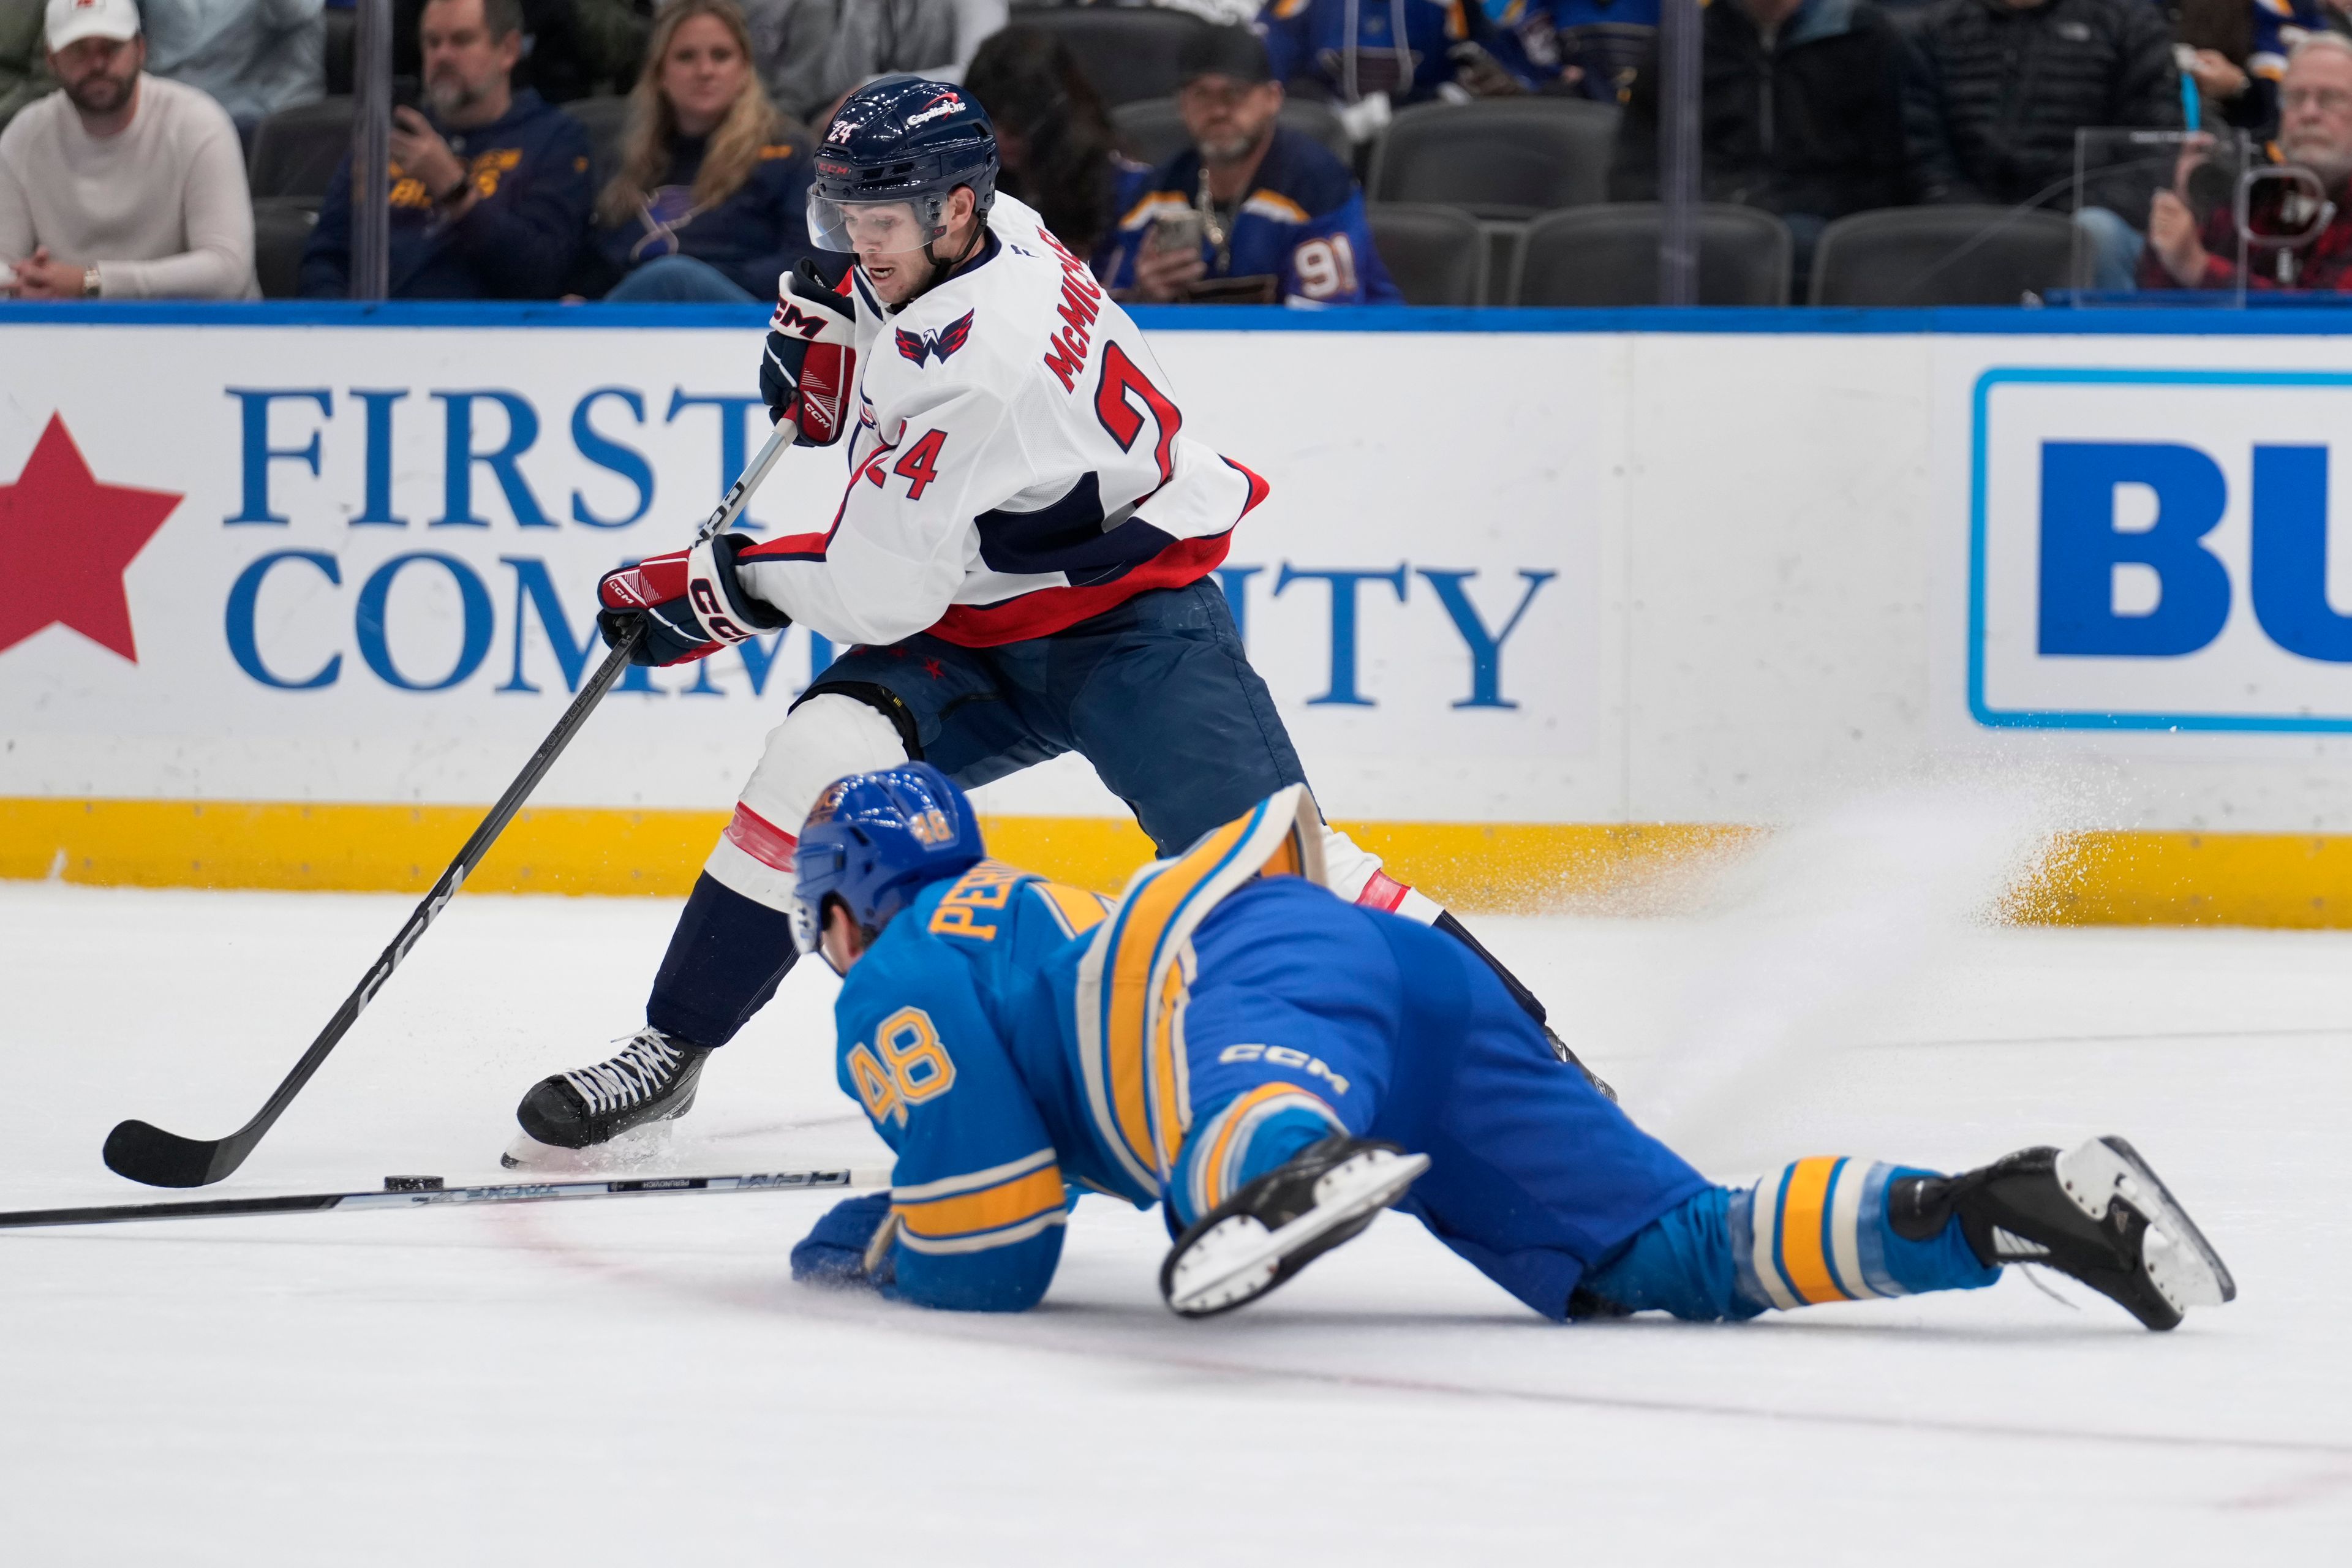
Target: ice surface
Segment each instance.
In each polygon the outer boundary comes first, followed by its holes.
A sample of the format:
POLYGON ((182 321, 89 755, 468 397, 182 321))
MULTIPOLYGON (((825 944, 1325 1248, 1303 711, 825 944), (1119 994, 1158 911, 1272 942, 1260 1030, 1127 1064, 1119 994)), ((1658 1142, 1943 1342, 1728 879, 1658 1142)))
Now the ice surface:
MULTIPOLYGON (((2352 1561, 2352 1359, 2345 1330, 2351 1233, 2341 1178, 2352 1121, 2352 937, 2208 931, 1996 931, 1953 941, 1821 1059, 1753 1087, 1704 1152, 1719 1174, 1814 1152, 1966 1165, 2022 1144, 2124 1131, 2152 1159, 2235 1269, 2242 1299, 2159 1337, 2067 1284, 2076 1312, 2011 1277, 1990 1292, 1813 1310, 1738 1327, 1544 1324, 1395 1215, 1259 1306, 1205 1324, 1177 1321, 1157 1302, 1158 1218, 1082 1204, 1049 1302, 1022 1319, 951 1318, 793 1288, 783 1254, 827 1199, 765 1194, 0 1233, 0 1563, 2312 1563, 2352 1561)), ((15 1128, 0 1147, 0 1204, 14 1207, 160 1197, 106 1173, 98 1149, 121 1116, 215 1137, 247 1117, 400 922, 404 898, 121 891, 0 884, 0 1051, 15 1128)), ((515 1100, 535 1077, 592 1059, 635 1023, 674 904, 464 897, 454 905, 226 1194, 367 1188, 394 1172, 495 1180, 515 1100)), ((879 1146, 830 1081, 826 976, 806 970, 707 1074, 700 1106, 659 1156, 665 1170, 785 1169, 874 1156, 879 1146)), ((1595 1067, 1630 1084, 1673 1072, 1655 1021, 1706 979, 1709 936, 1694 921, 1491 921, 1479 932, 1549 999, 1595 1067)))

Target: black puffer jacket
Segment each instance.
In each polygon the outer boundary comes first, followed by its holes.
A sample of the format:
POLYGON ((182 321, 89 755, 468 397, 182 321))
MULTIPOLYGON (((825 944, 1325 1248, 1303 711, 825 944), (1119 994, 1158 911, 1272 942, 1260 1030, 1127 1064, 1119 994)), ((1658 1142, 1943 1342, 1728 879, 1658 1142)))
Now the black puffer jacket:
POLYGON ((2147 0, 2049 0, 2026 10, 2001 0, 1947 0, 1916 28, 1905 94, 1905 123, 1916 195, 1921 201, 2017 204, 2034 198, 2052 207, 2066 207, 2078 127, 2179 127, 2182 103, 2163 12, 2147 0))
MULTIPOLYGON (((1702 199, 1831 218, 1906 201, 1900 100, 1903 45, 1895 26, 1876 6, 1853 0, 1806 0, 1769 44, 1738 0, 1716 0, 1703 12, 1702 199)), ((1617 201, 1654 200, 1658 192, 1658 56, 1654 42, 1635 75, 1618 140, 1609 194, 1617 201)))

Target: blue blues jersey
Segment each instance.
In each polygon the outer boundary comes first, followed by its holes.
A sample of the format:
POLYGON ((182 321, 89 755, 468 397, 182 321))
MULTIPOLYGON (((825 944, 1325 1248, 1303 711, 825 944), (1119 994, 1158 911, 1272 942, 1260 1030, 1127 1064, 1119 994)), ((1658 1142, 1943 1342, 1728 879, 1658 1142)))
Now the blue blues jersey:
POLYGON ((1303 78, 1319 84, 1335 99, 1347 103, 1383 92, 1399 103, 1428 98, 1454 75, 1448 49, 1472 36, 1473 24, 1463 0, 1268 0, 1258 18, 1275 79, 1286 82, 1303 78))
POLYGON ((2326 11, 2317 0, 2252 0, 2252 50, 2245 66, 2251 74, 2273 83, 2283 79, 2287 58, 2297 44, 2313 33, 2327 31, 2326 11))
POLYGON ((1534 90, 1553 88, 1571 67, 1580 72, 1577 81, 1567 84, 1583 95, 1616 101, 1622 77, 1638 68, 1647 47, 1648 36, 1659 26, 1660 0, 1482 0, 1487 27, 1484 44, 1501 65, 1534 90))
POLYGON ((957 879, 935 883, 891 922, 850 973, 836 1000, 837 1075, 897 1156, 892 1196, 898 1230, 893 1249, 898 1291, 926 1305, 1015 1310, 1042 1296, 1058 1261, 1068 1182, 1106 1174, 1064 1128, 1057 1138, 1014 1060, 1013 1040, 1060 1037, 1044 972, 1050 958, 1100 922, 1105 904, 1097 896, 985 860, 957 879))
POLYGON ((844 1203, 794 1251, 795 1276, 881 1282, 898 1298, 934 1307, 1018 1310, 1042 1299, 1060 1257, 1068 1184, 1169 1208, 1175 1226, 1196 1222, 1267 1171, 1336 1131, 1391 1142, 1433 1162, 1400 1209, 1537 1310, 1561 1317, 1581 1274, 1661 1216, 1708 1189, 1697 1173, 1625 1119, 1579 1071, 1563 1066, 1533 1020, 1470 948, 1418 922, 1347 902, 1329 892, 1321 821, 1302 784, 1291 785, 1135 876, 1116 905, 990 861, 924 889, 852 968, 837 1004, 841 1078, 898 1156, 886 1219, 872 1197, 844 1203))
MULTIPOLYGON (((1211 278, 1276 277, 1283 301, 1316 305, 1403 302, 1374 247, 1361 194, 1349 170, 1319 141, 1277 125, 1247 197, 1241 203, 1223 247, 1204 237, 1202 254, 1211 278)), ((1158 216, 1191 208, 1200 187, 1202 166, 1198 150, 1188 149, 1164 165, 1122 215, 1114 240, 1116 254, 1108 277, 1114 291, 1134 287, 1136 260, 1158 216)))
POLYGON ((1180 1019, 1195 968, 1190 936, 1223 897, 1262 874, 1322 877, 1319 822, 1302 785, 1293 785, 1206 837, 1184 856, 1147 868, 1119 904, 990 860, 923 889, 853 967, 836 1000, 837 1077, 894 1152, 891 1259, 897 1294, 929 1306, 1018 1310, 1041 1298, 1058 1261, 1069 1184, 1150 1206, 1164 1194, 1192 1119, 1180 1019))

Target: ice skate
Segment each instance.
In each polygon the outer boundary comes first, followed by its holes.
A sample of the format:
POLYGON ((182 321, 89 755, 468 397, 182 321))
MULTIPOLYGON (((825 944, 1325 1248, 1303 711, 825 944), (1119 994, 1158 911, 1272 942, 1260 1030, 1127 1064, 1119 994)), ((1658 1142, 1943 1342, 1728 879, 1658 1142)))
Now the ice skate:
POLYGON ((2151 1330, 2171 1330, 2190 1307, 2220 1305, 2235 1298, 2234 1281, 2217 1254, 2157 1175, 2125 1139, 2108 1135, 2063 1153, 2050 1146, 2023 1150, 1979 1169, 1951 1177, 1906 1179, 1888 1188, 1889 1218, 1897 1233, 1920 1240, 1932 1236, 1956 1213, 1971 1248, 1987 1264, 2035 1263, 2068 1275, 2116 1301, 2151 1330))
POLYGON ((581 1152, 599 1148, 628 1131, 682 1116, 692 1108, 700 1072, 710 1050, 672 1037, 648 1025, 625 1040, 620 1052, 602 1063, 543 1079, 526 1095, 516 1111, 521 1131, 501 1160, 506 1167, 569 1170, 581 1165, 581 1152))
POLYGON ((1430 1164, 1428 1155, 1404 1152, 1393 1145, 1335 1134, 1315 1143, 1276 1169, 1248 1184, 1182 1233, 1162 1266, 1160 1287, 1171 1310, 1185 1317, 1204 1317, 1234 1309, 1276 1288, 1318 1257, 1360 1234, 1381 1210, 1395 1203, 1430 1164))

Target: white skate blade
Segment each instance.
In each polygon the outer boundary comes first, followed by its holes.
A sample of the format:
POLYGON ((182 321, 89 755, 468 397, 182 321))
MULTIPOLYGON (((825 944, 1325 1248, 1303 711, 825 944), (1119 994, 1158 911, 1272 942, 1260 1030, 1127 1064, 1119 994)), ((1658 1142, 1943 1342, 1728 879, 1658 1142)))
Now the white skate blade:
POLYGON ((1273 1232, 1251 1215, 1234 1215, 1197 1239, 1177 1263, 1170 1284, 1169 1305, 1181 1316, 1202 1315, 1252 1298, 1273 1284, 1278 1264, 1286 1257, 1333 1229, 1393 1204, 1431 1164, 1427 1154, 1397 1154, 1384 1150, 1364 1150, 1324 1174, 1316 1184, 1316 1207, 1273 1232))
POLYGON ((570 1148, 548 1144, 520 1130, 499 1161, 504 1168, 556 1175, 592 1175, 640 1167, 663 1158, 668 1153, 670 1123, 666 1121, 648 1123, 622 1133, 604 1144, 570 1148))
POLYGON ((2057 1157, 2055 1171, 2067 1194, 2091 1219, 2105 1220, 2112 1199, 2121 1197, 2149 1222, 2142 1245, 2142 1260, 2151 1282, 2177 1310, 2220 1305, 2235 1299, 2235 1283, 2221 1258, 2153 1171, 2126 1140, 2111 1136, 2092 1141, 2057 1157))

